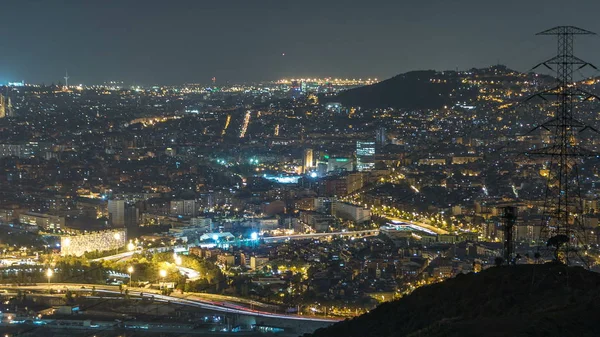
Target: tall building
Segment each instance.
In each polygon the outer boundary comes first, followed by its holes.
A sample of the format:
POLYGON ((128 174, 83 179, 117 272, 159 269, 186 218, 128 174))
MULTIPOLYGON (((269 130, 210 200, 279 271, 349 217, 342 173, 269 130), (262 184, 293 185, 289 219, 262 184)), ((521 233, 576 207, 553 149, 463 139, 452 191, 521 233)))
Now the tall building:
POLYGON ((135 228, 139 226, 140 221, 139 208, 133 205, 127 205, 125 206, 124 215, 124 226, 128 228, 135 228))
POLYGON ((374 168, 375 162, 374 163, 375 152, 375 148, 376 144, 372 141, 357 141, 356 143, 357 171, 366 171, 374 168))
POLYGON ((311 149, 306 149, 304 150, 303 163, 303 173, 306 173, 312 170, 313 166, 313 150, 311 149))
POLYGON ((125 227, 125 200, 109 200, 108 203, 109 222, 112 226, 119 227, 125 227))
POLYGON ((5 116, 8 117, 15 117, 15 116, 12 103, 10 97, 7 97, 6 101, 5 116))
POLYGON ((378 146, 383 146, 387 144, 387 138, 386 131, 385 127, 381 126, 377 128, 376 133, 376 142, 378 146))
POLYGON ((0 96, 0 118, 4 118, 6 117, 7 103, 7 99, 1 93, 0 96))

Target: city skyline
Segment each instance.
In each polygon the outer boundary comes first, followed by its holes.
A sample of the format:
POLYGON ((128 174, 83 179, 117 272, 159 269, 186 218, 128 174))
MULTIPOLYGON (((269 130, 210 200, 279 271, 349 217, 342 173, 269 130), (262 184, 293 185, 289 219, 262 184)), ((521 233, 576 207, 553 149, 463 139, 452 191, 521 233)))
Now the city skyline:
MULTIPOLYGON (((585 24, 536 27, 558 10, 566 12, 566 5, 555 6, 540 19, 511 3, 501 8, 455 4, 407 4, 343 2, 278 4, 274 2, 242 3, 156 2, 123 2, 10 5, 12 11, 30 13, 0 44, 0 86, 3 64, 22 66, 10 70, 23 75, 0 89, 0 327, 4 337, 61 334, 94 336, 149 335, 181 335, 347 337, 414 335, 526 335, 534 331, 584 331, 579 336, 599 336, 594 288, 600 281, 600 134, 599 127, 600 77, 596 62, 597 27, 585 24), (564 315, 578 316, 573 321, 554 322, 564 315)), ((0 24, 9 26, 17 22, 7 17, 0 24)))
MULTIPOLYGON (((500 7, 468 0, 456 5, 432 0, 425 4, 402 4, 383 1, 367 5, 357 1, 309 2, 286 4, 269 1, 251 4, 232 1, 205 4, 189 1, 179 1, 167 4, 156 1, 145 1, 143 7, 135 1, 121 3, 114 1, 78 3, 10 3, 5 5, 5 15, 0 26, 8 34, 0 43, 3 56, 0 60, 0 83, 23 80, 29 83, 56 83, 62 80, 68 69, 70 84, 96 84, 113 80, 139 85, 195 83, 210 83, 214 76, 217 84, 271 80, 287 77, 336 77, 345 78, 376 77, 384 79, 406 71, 425 69, 448 70, 482 67, 500 63, 520 71, 528 71, 532 62, 522 54, 543 55, 556 48, 552 40, 536 38, 533 34, 550 26, 590 21, 585 26, 592 31, 600 30, 592 21, 592 15, 600 5, 588 0, 585 12, 556 1, 519 3, 515 1, 504 2, 500 7)), ((577 53, 593 62, 600 57, 600 48, 593 37, 577 53)))

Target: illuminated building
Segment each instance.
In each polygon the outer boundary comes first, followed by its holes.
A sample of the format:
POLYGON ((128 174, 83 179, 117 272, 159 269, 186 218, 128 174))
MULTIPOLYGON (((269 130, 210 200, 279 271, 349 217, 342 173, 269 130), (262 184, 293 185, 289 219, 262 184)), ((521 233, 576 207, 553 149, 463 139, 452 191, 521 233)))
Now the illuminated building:
POLYGON ((32 225, 36 225, 44 230, 58 230, 65 227, 65 218, 60 216, 55 215, 45 214, 30 212, 26 212, 26 213, 19 215, 19 222, 28 224, 32 225))
POLYGON ((250 268, 253 270, 255 270, 267 265, 270 260, 268 257, 263 257, 251 256, 250 259, 250 268))
POLYGON ((335 201, 332 206, 332 212, 335 216, 358 223, 362 223, 371 220, 371 213, 369 209, 359 206, 354 205, 347 203, 335 201))
POLYGON ((6 117, 15 117, 13 106, 11 101, 10 97, 7 97, 6 101, 6 105, 5 112, 6 117))
POLYGON ((313 167, 313 150, 311 149, 305 149, 304 151, 303 164, 303 173, 306 173, 310 171, 313 167))
POLYGON ((7 103, 7 99, 2 95, 0 93, 0 118, 5 118, 6 116, 7 103))
POLYGON ((351 159, 346 157, 337 157, 333 158, 327 158, 327 172, 342 171, 353 171, 353 163, 351 159))
POLYGON ((196 217, 196 200, 174 200, 170 202, 170 214, 178 216, 189 216, 196 217))
POLYGON ((107 231, 102 231, 70 236, 61 236, 61 255, 64 256, 70 255, 81 256, 86 252, 115 250, 125 246, 127 242, 126 230, 109 230, 107 231))
POLYGON ((355 173, 350 173, 346 176, 347 186, 347 193, 353 193, 363 188, 365 184, 366 176, 365 178, 366 173, 357 172, 353 172, 355 173))
POLYGON ((14 117, 14 113, 13 108, 10 97, 1 95, 0 93, 0 118, 10 117, 14 117))
POLYGON ((371 141, 357 141, 356 145, 357 167, 357 171, 364 171, 372 169, 374 166, 375 146, 375 142, 371 141))
POLYGON ((207 231, 213 231, 213 225, 212 220, 211 218, 201 217, 195 217, 190 219, 190 226, 201 229, 207 231))
POLYGON ((23 144, 0 144, 0 157, 4 157, 15 156, 23 158, 29 158, 33 157, 37 155, 45 154, 45 152, 50 150, 50 146, 48 143, 32 142, 28 142, 23 144))

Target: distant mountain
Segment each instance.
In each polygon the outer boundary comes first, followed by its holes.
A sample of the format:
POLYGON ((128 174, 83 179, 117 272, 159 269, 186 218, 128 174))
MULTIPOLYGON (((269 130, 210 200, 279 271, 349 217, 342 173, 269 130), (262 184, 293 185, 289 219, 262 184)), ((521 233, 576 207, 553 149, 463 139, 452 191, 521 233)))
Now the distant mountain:
POLYGON ((461 275, 437 284, 419 288, 411 294, 397 301, 385 303, 366 314, 317 331, 305 337, 389 337, 393 336, 422 337, 467 337, 484 336, 488 337, 521 336, 575 336, 579 337, 600 336, 600 325, 596 322, 600 314, 600 274, 588 271, 578 267, 566 267, 562 265, 548 264, 544 265, 522 265, 511 267, 495 267, 477 274, 461 275))
POLYGON ((403 109, 435 109, 453 105, 458 101, 469 101, 477 96, 477 89, 462 85, 459 73, 453 71, 441 72, 429 70, 426 71, 414 71, 398 75, 372 85, 360 87, 341 92, 336 97, 326 97, 324 101, 336 101, 341 103, 345 106, 359 106, 365 108, 385 108, 389 107, 403 109))

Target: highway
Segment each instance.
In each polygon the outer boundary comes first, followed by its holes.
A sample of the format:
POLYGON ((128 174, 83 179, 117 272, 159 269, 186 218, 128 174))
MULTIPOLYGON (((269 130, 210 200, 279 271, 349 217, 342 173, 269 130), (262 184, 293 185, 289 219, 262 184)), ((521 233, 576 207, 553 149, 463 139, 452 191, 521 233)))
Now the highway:
POLYGON ((108 256, 100 258, 93 259, 90 261, 97 262, 104 260, 116 260, 118 261, 123 259, 127 259, 134 255, 134 254, 140 252, 138 251, 128 251, 130 252, 126 252, 108 256))
MULTIPOLYGON (((377 236, 379 233, 379 229, 369 229, 371 230, 347 231, 342 231, 326 233, 297 234, 280 236, 268 237, 260 237, 265 242, 280 242, 290 240, 298 240, 322 238, 332 236, 362 237, 373 236, 377 236)), ((128 259, 136 253, 140 253, 142 250, 133 250, 135 251, 130 251, 107 256, 91 260, 91 261, 98 262, 104 260, 114 260, 119 261, 128 259)), ((188 247, 193 247, 193 245, 186 246, 148 248, 145 251, 152 253, 169 251, 173 250, 178 251, 186 251, 188 247)))
POLYGON ((194 269, 178 266, 177 267, 181 274, 187 276, 188 280, 195 280, 199 278, 200 278, 200 273, 194 269))
MULTIPOLYGON (((129 296, 136 296, 153 297, 154 300, 187 306, 219 312, 246 315, 257 317, 272 318, 288 320, 305 321, 314 321, 332 323, 343 320, 339 318, 326 318, 320 317, 273 313, 246 308, 232 303, 224 302, 210 301, 199 297, 193 294, 168 296, 155 293, 156 290, 131 288, 128 293, 129 296)), ((43 291, 51 289, 69 290, 73 292, 90 292, 94 286, 97 296, 101 294, 123 296, 116 286, 112 286, 89 284, 79 284, 49 283, 51 284, 24 286, 14 286, 10 285, 0 286, 0 289, 5 289, 8 291, 27 290, 36 291, 43 291)), ((57 296, 65 296, 58 293, 57 296)))
POLYGON ((261 238, 266 242, 277 242, 289 240, 298 240, 320 238, 332 236, 343 236, 356 237, 377 236, 379 233, 379 229, 371 229, 373 230, 349 231, 343 231, 327 233, 319 233, 301 234, 297 234, 285 236, 267 237, 261 238))
POLYGON ((417 227, 421 227, 425 229, 433 232, 437 234, 437 235, 444 234, 449 234, 449 232, 440 228, 421 222, 411 221, 412 220, 402 219, 398 218, 389 216, 384 216, 385 218, 389 220, 393 223, 395 222, 398 223, 404 223, 416 226, 417 227))

